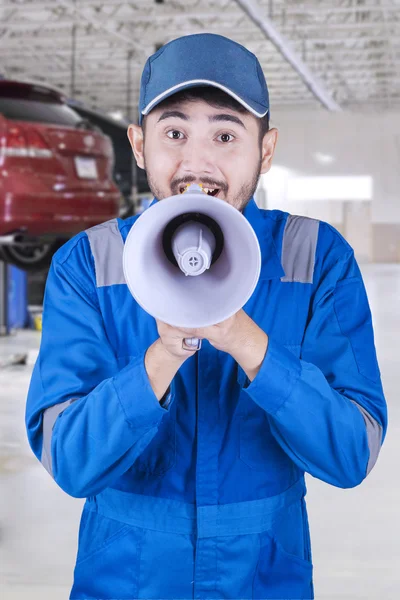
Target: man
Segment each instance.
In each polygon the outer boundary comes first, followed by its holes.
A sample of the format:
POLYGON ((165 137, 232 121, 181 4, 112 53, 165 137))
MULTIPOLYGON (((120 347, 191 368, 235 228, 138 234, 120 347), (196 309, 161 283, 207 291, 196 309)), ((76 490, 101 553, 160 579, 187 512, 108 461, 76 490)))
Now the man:
POLYGON ((156 203, 183 191, 188 183, 202 184, 212 195, 240 210, 253 227, 260 243, 263 264, 257 288, 243 309, 223 323, 203 329, 178 329, 152 319, 134 300, 127 289, 122 270, 123 244, 136 218, 113 220, 77 235, 56 253, 48 277, 44 306, 42 345, 32 378, 27 405, 27 429, 31 448, 58 484, 69 495, 85 498, 71 599, 196 598, 313 598, 312 562, 305 496, 304 472, 342 489, 359 485, 374 466, 387 429, 386 406, 375 352, 370 312, 363 282, 351 246, 328 224, 278 211, 260 210, 252 199, 260 175, 270 169, 278 132, 269 128, 269 101, 266 83, 257 58, 237 43, 221 36, 202 34, 175 39, 148 59, 141 80, 139 125, 130 125, 128 135, 139 167, 145 168, 156 203), (186 349, 182 339, 193 336, 203 339, 200 351, 186 349))

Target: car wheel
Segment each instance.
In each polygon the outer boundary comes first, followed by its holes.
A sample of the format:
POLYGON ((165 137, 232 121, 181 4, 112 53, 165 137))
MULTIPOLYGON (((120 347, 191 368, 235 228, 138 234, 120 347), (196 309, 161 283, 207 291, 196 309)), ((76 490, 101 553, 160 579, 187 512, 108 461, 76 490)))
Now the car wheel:
POLYGON ((22 245, 24 244, 12 245, 5 245, 1 246, 0 259, 12 264, 23 270, 32 272, 43 271, 48 269, 50 265, 52 257, 56 250, 64 244, 66 240, 58 240, 47 242, 39 242, 36 244, 22 245))

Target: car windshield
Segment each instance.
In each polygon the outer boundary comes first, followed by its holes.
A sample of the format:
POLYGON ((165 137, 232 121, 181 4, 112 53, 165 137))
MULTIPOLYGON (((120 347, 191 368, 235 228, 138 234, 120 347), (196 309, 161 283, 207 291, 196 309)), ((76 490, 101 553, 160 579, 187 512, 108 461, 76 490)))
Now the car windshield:
POLYGON ((52 102, 46 99, 46 101, 34 100, 24 98, 6 97, 0 94, 0 113, 4 115, 7 119, 34 122, 47 123, 75 127, 82 122, 82 117, 67 105, 56 101, 52 102))

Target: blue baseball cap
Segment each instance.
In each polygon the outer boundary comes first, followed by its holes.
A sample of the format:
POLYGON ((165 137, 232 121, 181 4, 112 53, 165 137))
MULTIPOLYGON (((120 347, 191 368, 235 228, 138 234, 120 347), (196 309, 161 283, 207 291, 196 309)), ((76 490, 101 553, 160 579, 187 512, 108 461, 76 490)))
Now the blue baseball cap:
POLYGON ((243 46, 230 39, 219 35, 206 33, 180 37, 166 44, 147 59, 142 75, 139 102, 139 125, 141 125, 143 116, 148 114, 154 107, 168 97, 186 88, 205 86, 216 87, 227 93, 258 118, 265 116, 269 110, 269 95, 265 78, 257 57, 243 46))

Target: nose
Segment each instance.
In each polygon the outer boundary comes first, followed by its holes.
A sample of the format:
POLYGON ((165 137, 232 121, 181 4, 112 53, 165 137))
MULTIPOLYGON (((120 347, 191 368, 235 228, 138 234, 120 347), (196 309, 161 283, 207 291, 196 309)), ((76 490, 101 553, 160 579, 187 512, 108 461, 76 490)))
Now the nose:
POLYGON ((185 174, 190 173, 196 176, 206 175, 209 176, 215 173, 215 162, 213 159, 213 155, 212 150, 207 143, 201 140, 194 140, 192 139, 187 142, 182 150, 182 170, 185 174))

